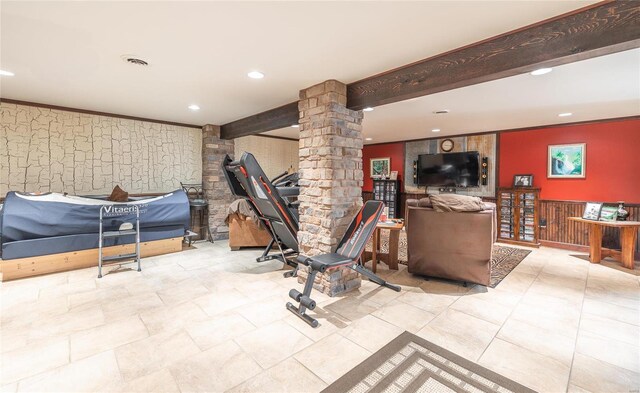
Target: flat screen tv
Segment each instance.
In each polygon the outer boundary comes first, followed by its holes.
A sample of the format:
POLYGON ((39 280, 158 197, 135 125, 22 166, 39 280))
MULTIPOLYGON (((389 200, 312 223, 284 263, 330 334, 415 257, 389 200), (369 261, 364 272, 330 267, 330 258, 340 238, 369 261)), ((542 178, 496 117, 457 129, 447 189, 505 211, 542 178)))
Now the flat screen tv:
POLYGON ((438 154, 429 154, 419 155, 417 166, 417 175, 418 185, 425 186, 444 186, 467 187, 478 187, 480 178, 479 153, 476 151, 463 152, 438 154))

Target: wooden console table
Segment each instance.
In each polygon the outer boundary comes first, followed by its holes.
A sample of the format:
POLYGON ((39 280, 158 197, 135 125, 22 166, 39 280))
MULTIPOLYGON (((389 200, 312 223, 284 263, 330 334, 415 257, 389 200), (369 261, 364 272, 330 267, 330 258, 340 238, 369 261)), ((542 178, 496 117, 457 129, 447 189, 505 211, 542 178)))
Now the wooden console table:
POLYGON ((584 219, 580 217, 569 217, 569 220, 588 224, 589 230, 589 241, 590 253, 589 257, 591 263, 598 263, 604 258, 609 256, 622 263, 625 268, 634 269, 634 250, 638 232, 640 225, 640 221, 596 221, 584 219), (620 228, 621 251, 607 249, 602 247, 603 227, 611 227, 620 228))

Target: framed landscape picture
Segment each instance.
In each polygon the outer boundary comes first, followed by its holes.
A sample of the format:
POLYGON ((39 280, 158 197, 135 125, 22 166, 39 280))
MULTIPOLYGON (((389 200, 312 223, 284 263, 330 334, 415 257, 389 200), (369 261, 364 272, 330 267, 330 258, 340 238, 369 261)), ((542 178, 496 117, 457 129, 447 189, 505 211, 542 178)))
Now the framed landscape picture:
POLYGON ((603 206, 600 212, 600 216, 599 220, 602 221, 616 221, 617 219, 617 214, 618 208, 614 206, 603 206))
POLYGON ((578 144, 548 145, 548 178, 585 178, 586 174, 586 143, 580 143, 578 144))
POLYGON ((600 219, 600 215, 603 205, 602 203, 596 202, 587 202, 585 205, 585 210, 584 210, 582 218, 584 219, 597 221, 600 219))
POLYGON ((390 173, 390 158, 388 157, 386 158, 374 158, 370 159, 370 174, 372 178, 384 178, 389 177, 390 173))

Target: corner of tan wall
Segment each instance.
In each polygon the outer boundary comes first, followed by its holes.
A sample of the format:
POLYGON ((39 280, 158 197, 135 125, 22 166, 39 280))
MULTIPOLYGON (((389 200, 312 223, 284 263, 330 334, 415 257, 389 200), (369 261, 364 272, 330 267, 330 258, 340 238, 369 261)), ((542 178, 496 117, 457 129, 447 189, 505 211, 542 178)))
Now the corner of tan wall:
POLYGON ((254 155, 267 176, 267 177, 272 178, 287 170, 298 171, 299 165, 299 145, 298 141, 273 138, 261 136, 248 136, 235 139, 235 147, 234 152, 236 158, 239 158, 243 152, 248 152, 254 155))

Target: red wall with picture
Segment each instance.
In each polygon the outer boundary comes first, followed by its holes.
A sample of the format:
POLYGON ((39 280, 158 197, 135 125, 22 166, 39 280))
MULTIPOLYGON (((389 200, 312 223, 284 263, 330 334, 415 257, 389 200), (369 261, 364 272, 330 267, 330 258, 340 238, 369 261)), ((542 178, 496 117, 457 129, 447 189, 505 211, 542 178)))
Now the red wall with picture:
POLYGON ((535 187, 541 187, 541 199, 613 202, 622 200, 628 203, 640 203, 640 119, 613 121, 500 133, 499 170, 499 185, 503 187, 512 186, 514 174, 533 174, 535 187), (547 179, 547 155, 548 145, 586 143, 586 179, 547 179))
POLYGON ((381 158, 390 157, 391 171, 398 171, 398 179, 402 181, 402 177, 404 172, 404 142, 397 142, 395 143, 391 143, 371 145, 365 145, 363 149, 363 168, 364 178, 363 191, 367 192, 371 192, 373 188, 373 183, 370 177, 370 158, 381 158))

